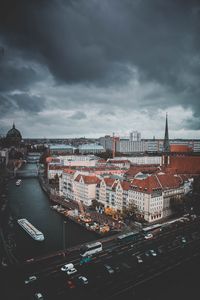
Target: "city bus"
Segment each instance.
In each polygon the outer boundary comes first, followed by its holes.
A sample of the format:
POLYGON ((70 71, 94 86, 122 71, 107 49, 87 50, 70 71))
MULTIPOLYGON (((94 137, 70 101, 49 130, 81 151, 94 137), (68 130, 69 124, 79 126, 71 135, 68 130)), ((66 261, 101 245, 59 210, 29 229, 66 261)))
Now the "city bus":
POLYGON ((121 243, 125 242, 134 241, 138 241, 141 237, 141 236, 140 232, 139 232, 133 231, 135 232, 130 232, 125 234, 119 235, 117 238, 117 242, 121 243))
POLYGON ((155 230, 160 229, 161 231, 162 227, 162 224, 155 224, 150 226, 149 226, 142 229, 143 234, 146 234, 151 233, 155 230))
POLYGON ((80 251, 80 255, 83 257, 92 255, 99 252, 103 250, 102 245, 102 243, 100 242, 96 242, 94 243, 88 244, 81 246, 80 251))

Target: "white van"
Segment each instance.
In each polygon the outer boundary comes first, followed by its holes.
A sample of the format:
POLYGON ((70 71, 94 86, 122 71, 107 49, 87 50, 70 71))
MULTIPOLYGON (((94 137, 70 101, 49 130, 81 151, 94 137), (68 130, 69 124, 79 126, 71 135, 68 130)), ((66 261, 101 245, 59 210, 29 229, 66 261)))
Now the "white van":
POLYGON ((68 263, 70 264, 67 264, 62 267, 61 266, 61 271, 67 272, 68 275, 70 275, 78 271, 75 269, 73 264, 72 263, 68 263))

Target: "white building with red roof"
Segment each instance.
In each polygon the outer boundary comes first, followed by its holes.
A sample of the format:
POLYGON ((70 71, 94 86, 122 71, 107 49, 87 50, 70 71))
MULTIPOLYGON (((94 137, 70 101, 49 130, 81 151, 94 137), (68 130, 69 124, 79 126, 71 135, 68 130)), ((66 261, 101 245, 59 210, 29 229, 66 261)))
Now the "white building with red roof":
POLYGON ((96 191, 96 199, 100 202, 107 208, 107 207, 111 208, 116 211, 122 211, 123 207, 127 207, 129 202, 128 197, 128 191, 130 188, 130 183, 126 181, 120 181, 119 179, 109 178, 105 178, 101 180, 97 186, 96 191))
POLYGON ((76 201, 80 201, 85 205, 89 206, 92 204, 92 200, 95 200, 96 198, 96 187, 100 180, 97 176, 92 176, 79 174, 75 179, 74 182, 74 198, 76 201))

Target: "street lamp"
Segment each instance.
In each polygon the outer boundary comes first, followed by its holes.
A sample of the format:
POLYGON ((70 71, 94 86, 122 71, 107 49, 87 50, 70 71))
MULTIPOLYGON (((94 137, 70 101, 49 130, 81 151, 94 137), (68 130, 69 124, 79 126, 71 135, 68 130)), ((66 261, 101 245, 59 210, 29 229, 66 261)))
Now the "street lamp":
POLYGON ((65 231, 66 227, 66 221, 63 221, 63 248, 65 252, 66 248, 66 229, 65 231))

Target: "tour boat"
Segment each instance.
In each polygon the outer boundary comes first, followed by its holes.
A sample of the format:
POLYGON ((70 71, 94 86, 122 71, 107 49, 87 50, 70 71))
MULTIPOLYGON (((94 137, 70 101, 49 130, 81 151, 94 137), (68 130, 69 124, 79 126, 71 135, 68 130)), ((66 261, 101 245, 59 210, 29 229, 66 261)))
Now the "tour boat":
POLYGON ((44 240, 44 236, 42 232, 41 232, 37 229, 29 222, 28 221, 27 219, 18 219, 17 221, 20 226, 35 240, 39 241, 43 241, 44 240))

